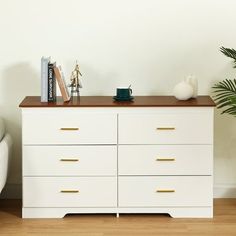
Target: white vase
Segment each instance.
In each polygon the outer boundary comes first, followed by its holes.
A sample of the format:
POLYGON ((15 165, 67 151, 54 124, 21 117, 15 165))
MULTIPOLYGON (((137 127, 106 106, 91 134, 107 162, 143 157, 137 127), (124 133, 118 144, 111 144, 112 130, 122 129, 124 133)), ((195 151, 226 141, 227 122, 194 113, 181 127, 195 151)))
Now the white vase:
POLYGON ((192 75, 188 76, 185 80, 186 82, 190 84, 193 88, 193 96, 191 97, 196 98, 198 94, 198 82, 195 76, 192 75))
POLYGON ((173 92, 175 97, 179 100, 186 100, 190 99, 193 95, 193 88, 188 82, 184 81, 181 82, 175 86, 173 92))

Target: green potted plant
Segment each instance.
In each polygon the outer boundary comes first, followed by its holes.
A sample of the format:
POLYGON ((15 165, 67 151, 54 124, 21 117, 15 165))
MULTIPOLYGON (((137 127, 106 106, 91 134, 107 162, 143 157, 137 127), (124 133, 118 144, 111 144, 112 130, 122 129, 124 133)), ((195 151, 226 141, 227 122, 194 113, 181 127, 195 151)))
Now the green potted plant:
MULTIPOLYGON (((217 108, 223 108, 222 114, 224 114, 224 113, 236 116, 236 79, 230 80, 231 79, 226 79, 222 81, 217 83, 213 86, 214 92, 213 90, 214 94, 213 98, 217 104, 217 108)), ((220 50, 224 55, 232 59, 233 59, 234 66, 232 67, 236 68, 236 50, 234 49, 226 48, 221 46, 220 50)))

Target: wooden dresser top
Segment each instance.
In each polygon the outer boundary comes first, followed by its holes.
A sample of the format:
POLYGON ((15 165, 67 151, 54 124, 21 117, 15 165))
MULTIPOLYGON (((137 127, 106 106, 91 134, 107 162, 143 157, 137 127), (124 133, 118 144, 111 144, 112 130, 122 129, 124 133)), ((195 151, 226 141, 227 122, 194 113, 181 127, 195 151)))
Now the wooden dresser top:
POLYGON ((28 96, 20 103, 19 107, 25 108, 38 107, 47 108, 51 108, 56 107, 54 108, 65 107, 211 107, 216 106, 210 96, 198 96, 197 98, 184 101, 177 100, 174 96, 135 96, 133 102, 118 102, 113 100, 112 96, 82 96, 78 98, 74 98, 67 102, 63 102, 62 97, 57 97, 57 101, 55 102, 42 103, 39 96, 28 96))

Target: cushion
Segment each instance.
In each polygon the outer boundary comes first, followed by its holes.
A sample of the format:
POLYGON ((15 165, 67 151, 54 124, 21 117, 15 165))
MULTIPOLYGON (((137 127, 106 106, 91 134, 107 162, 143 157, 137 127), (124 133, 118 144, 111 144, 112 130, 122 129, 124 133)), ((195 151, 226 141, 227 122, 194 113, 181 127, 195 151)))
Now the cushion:
POLYGON ((5 134, 5 126, 2 118, 0 118, 0 142, 2 140, 5 134))
POLYGON ((13 145, 12 139, 10 135, 6 133, 4 137, 0 143, 0 194, 3 188, 6 183, 8 172, 11 155, 12 147, 12 143, 13 145))

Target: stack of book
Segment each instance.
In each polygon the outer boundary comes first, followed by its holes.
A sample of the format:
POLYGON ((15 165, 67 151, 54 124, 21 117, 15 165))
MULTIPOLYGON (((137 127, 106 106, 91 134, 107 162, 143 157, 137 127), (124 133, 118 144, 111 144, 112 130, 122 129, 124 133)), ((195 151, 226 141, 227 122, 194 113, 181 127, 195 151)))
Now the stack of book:
POLYGON ((51 62, 50 57, 42 57, 41 60, 41 102, 55 102, 56 100, 56 81, 57 81, 64 102, 66 102, 70 100, 70 96, 67 88, 64 75, 62 71, 61 66, 56 66, 56 62, 52 63, 51 62))

